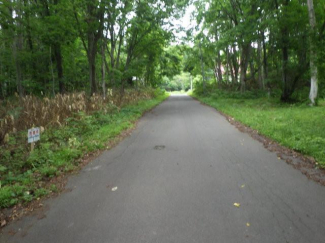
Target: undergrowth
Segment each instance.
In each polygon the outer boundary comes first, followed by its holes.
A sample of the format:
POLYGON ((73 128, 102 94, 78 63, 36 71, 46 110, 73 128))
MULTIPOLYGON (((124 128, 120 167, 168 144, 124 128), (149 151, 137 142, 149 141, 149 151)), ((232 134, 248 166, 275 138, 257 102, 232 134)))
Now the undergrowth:
POLYGON ((258 131, 262 134, 277 141, 282 145, 288 147, 304 154, 315 158, 319 167, 325 168, 325 125, 324 121, 325 115, 325 102, 322 100, 319 101, 319 106, 315 107, 308 106, 306 101, 289 104, 285 104, 280 102, 278 97, 269 97, 267 93, 259 92, 261 93, 248 92, 242 95, 240 92, 225 92, 218 90, 205 95, 192 93, 192 96, 196 97, 202 102, 209 105, 258 131))
POLYGON ((11 136, 15 136, 17 132, 28 129, 34 126, 40 126, 44 127, 53 126, 59 126, 66 125, 67 119, 76 113, 82 112, 88 115, 98 111, 105 113, 109 113, 115 109, 134 102, 140 99, 153 97, 154 93, 153 89, 139 90, 132 89, 123 91, 109 89, 105 98, 99 94, 94 94, 90 97, 84 92, 65 94, 57 94, 54 98, 33 96, 17 97, 12 97, 9 99, 2 101, 0 99, 0 145, 8 143, 11 136))
POLYGON ((41 197, 57 190, 55 184, 49 185, 48 181, 52 178, 73 170, 78 166, 81 161, 80 158, 88 153, 106 148, 108 142, 119 135, 123 130, 134 127, 134 122, 146 111, 163 101, 168 95, 160 91, 155 92, 151 91, 150 95, 140 95, 125 103, 120 107, 110 107, 109 113, 102 110, 95 111, 89 114, 83 111, 75 112, 69 117, 64 119, 61 126, 48 126, 41 135, 41 140, 36 143, 34 151, 30 152, 30 145, 27 144, 27 135, 26 131, 17 132, 9 137, 9 141, 0 147, 0 208, 4 208, 12 206, 18 203, 25 203, 41 197))

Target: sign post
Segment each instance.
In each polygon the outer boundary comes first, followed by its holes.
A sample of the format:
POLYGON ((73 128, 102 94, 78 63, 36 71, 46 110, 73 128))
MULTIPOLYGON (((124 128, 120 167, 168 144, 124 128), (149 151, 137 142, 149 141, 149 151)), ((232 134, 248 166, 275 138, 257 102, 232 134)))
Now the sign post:
POLYGON ((31 143, 31 151, 35 150, 34 149, 34 146, 36 141, 40 140, 40 128, 37 127, 37 128, 28 129, 28 143, 31 143))

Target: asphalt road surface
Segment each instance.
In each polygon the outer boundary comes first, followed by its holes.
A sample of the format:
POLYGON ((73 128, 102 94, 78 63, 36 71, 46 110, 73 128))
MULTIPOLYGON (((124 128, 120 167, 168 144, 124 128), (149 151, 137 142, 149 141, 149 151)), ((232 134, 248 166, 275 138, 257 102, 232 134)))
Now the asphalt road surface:
POLYGON ((44 217, 30 216, 8 226, 0 238, 0 242, 59 243, 75 242, 80 243, 189 243, 240 243, 247 242, 270 243, 325 243, 325 188, 310 180, 272 153, 263 148, 262 144, 254 140, 247 134, 240 132, 213 109, 203 105, 187 96, 173 96, 143 117, 136 130, 116 147, 106 152, 89 164, 77 175, 70 178, 67 187, 72 190, 46 202, 44 217), (17 232, 13 237, 5 232, 17 232))

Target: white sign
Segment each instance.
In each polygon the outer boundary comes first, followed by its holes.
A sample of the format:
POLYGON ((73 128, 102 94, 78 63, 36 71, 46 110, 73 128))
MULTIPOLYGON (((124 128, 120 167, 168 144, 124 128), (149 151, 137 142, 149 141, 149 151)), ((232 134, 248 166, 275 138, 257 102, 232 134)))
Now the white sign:
POLYGON ((28 132, 28 143, 32 143, 37 141, 40 140, 40 128, 31 128, 33 129, 29 129, 28 132))

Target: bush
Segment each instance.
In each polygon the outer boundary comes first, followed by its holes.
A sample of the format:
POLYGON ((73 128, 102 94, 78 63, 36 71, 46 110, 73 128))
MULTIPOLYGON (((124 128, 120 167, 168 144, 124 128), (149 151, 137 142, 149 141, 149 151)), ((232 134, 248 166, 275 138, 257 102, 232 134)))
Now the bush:
POLYGON ((13 193, 11 188, 9 187, 4 187, 0 188, 0 208, 10 207, 10 206, 15 204, 17 202, 13 199, 12 195, 13 193))

